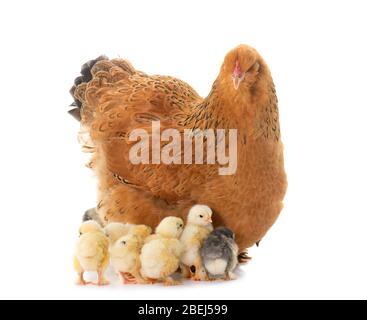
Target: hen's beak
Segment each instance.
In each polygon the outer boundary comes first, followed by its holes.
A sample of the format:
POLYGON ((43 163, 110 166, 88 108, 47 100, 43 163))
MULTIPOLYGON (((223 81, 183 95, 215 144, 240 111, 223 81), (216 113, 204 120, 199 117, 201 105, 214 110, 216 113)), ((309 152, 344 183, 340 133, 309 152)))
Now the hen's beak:
POLYGON ((245 76, 245 74, 242 75, 238 74, 233 74, 232 76, 234 88, 237 90, 238 90, 240 83, 244 80, 245 76))

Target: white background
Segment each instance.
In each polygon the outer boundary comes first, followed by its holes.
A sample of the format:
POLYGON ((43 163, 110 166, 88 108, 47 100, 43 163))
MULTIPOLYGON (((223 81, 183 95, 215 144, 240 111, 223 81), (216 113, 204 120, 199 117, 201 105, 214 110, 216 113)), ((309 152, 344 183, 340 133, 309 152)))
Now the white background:
POLYGON ((172 299, 205 298, 209 299, 302 298, 367 298, 367 231, 367 188, 366 120, 367 26, 365 1, 173 1, 33 1, 0 1, 0 105, 1 172, 0 298, 47 298, 172 299), (102 54, 127 58, 139 69, 149 73, 169 74, 187 81, 203 95, 207 94, 217 74, 225 53, 240 43, 247 43, 258 49, 270 66, 277 88, 289 186, 282 215, 259 247, 250 250, 254 260, 239 271, 239 280, 225 283, 191 284, 173 288, 157 286, 121 286, 117 284, 104 288, 81 288, 74 285, 75 276, 71 261, 81 214, 95 202, 95 180, 84 166, 85 159, 76 140, 78 125, 66 112, 71 101, 68 91, 83 62, 102 54))

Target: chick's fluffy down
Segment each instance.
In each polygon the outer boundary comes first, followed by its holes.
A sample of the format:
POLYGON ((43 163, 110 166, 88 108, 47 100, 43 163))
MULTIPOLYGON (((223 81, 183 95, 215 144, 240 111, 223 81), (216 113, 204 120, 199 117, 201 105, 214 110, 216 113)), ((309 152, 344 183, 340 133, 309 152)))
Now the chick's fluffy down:
POLYGON ((109 223, 104 229, 104 231, 106 235, 109 239, 110 240, 110 244, 113 245, 117 240, 123 236, 127 235, 129 233, 131 226, 130 224, 121 223, 113 222, 114 223, 109 223))
POLYGON ((94 271, 98 270, 108 254, 108 247, 109 243, 108 240, 103 233, 92 232, 84 234, 80 237, 76 247, 76 253, 75 255, 84 271, 94 271))
POLYGON ((175 239, 155 239, 144 245, 141 254, 140 258, 141 262, 141 272, 144 277, 155 279, 161 279, 169 276, 175 272, 178 269, 180 261, 179 257, 180 257, 182 251, 182 247, 179 240, 175 239))
POLYGON ((228 261, 224 259, 211 259, 213 260, 207 259, 209 260, 205 261, 205 267, 208 273, 209 271, 210 275, 224 275, 227 269, 228 265, 228 261))
POLYGON ((110 248, 111 261, 114 268, 117 272, 135 272, 136 268, 139 263, 139 255, 141 247, 140 245, 140 241, 138 237, 134 235, 129 235, 122 237, 112 246, 110 248))
POLYGON ((181 255, 181 259, 184 264, 188 266, 194 265, 199 253, 202 243, 212 230, 212 227, 205 228, 193 225, 187 225, 180 239, 183 246, 183 250, 181 255))

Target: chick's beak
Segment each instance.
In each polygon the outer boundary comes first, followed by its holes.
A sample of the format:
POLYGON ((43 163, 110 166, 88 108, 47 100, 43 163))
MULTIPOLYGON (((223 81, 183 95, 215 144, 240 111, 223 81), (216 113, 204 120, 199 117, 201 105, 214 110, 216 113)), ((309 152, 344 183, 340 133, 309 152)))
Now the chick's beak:
POLYGON ((212 219, 210 218, 208 218, 207 221, 208 223, 212 223, 212 219))

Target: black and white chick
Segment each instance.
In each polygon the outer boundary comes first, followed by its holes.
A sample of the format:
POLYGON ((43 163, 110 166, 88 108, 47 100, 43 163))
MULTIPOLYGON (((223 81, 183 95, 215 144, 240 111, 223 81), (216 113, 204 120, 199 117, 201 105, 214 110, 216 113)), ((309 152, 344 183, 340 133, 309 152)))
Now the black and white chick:
POLYGON ((92 208, 85 211, 85 212, 82 219, 83 222, 90 221, 95 221, 100 225, 102 226, 102 222, 97 212, 96 208, 92 208))
POLYGON ((235 235, 231 230, 225 227, 220 227, 212 231, 203 243, 201 250, 201 256, 203 265, 210 280, 214 280, 218 279, 231 280, 237 278, 233 272, 238 264, 238 247, 235 241, 235 235))

